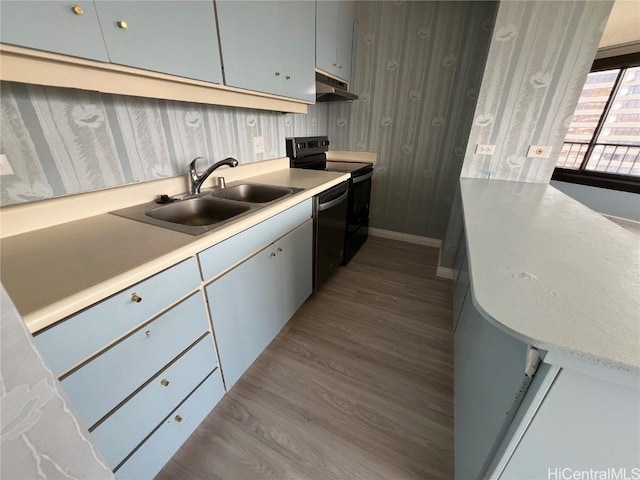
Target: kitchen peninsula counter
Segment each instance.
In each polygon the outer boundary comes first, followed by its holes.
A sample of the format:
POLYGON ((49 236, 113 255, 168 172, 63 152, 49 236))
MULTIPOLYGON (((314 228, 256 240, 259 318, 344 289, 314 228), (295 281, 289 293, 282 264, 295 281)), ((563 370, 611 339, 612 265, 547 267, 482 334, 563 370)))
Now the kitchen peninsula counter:
POLYGON ((495 326, 525 343, 561 356, 634 373, 640 372, 640 243, 637 237, 549 185, 463 178, 461 183, 468 262, 473 302, 480 313, 495 326))

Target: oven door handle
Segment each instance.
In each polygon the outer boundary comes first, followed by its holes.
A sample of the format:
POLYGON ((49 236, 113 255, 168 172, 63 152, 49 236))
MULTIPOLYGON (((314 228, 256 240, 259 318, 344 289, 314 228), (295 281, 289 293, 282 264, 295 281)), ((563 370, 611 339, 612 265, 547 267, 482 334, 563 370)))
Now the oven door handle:
POLYGON ((348 188, 344 193, 335 199, 332 200, 318 205, 318 211, 323 211, 327 209, 331 208, 337 205, 347 199, 349 192, 348 188))
POLYGON ((356 177, 352 179, 352 183, 354 184, 365 181, 372 177, 374 173, 373 169, 372 171, 362 176, 356 177))

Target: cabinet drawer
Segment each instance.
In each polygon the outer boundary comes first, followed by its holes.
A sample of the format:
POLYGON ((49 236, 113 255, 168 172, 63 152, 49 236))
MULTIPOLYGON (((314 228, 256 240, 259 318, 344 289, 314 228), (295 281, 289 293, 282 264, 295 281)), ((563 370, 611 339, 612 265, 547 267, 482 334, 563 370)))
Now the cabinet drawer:
POLYGON ((202 339, 175 362, 157 375, 139 392, 96 428, 92 434, 110 468, 114 468, 179 404, 215 367, 217 362, 212 338, 210 334, 202 339))
POLYGON ((308 199, 293 207, 218 244, 200 253, 199 256, 203 279, 208 281, 247 257, 262 249, 312 216, 312 199, 308 199))
POLYGON ((56 375, 63 373, 81 361, 100 350, 113 341, 199 286, 198 269, 196 259, 191 258, 137 284, 73 316, 35 336, 36 343, 56 375), (137 303, 131 299, 135 292, 142 300, 137 303))
POLYGON ((188 347, 207 331, 209 326, 204 307, 202 293, 198 292, 129 336, 97 357, 74 373, 62 380, 62 384, 75 405, 80 416, 87 426, 93 425, 188 347))
POLYGON ((224 394, 219 368, 209 376, 205 382, 178 407, 160 427, 115 473, 118 480, 131 479, 150 479, 154 477, 204 419, 220 400, 224 394))

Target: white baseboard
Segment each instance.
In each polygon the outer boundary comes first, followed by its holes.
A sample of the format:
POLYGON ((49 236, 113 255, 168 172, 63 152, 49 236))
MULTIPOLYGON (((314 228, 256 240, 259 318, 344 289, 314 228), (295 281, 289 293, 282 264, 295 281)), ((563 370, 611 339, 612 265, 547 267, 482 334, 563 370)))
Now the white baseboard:
POLYGON ((373 236, 395 240, 437 248, 441 248, 442 241, 440 239, 436 239, 410 234, 371 227, 369 229, 369 234, 373 236))
POLYGON ((438 263, 436 274, 437 277, 453 280, 454 270, 450 268, 440 266, 440 261, 442 249, 442 240, 421 236, 377 228, 369 227, 369 235, 377 237, 384 238, 436 248, 439 248, 438 263))
POLYGON ((453 280, 454 276, 454 270, 450 268, 438 265, 436 273, 436 276, 448 279, 453 280))

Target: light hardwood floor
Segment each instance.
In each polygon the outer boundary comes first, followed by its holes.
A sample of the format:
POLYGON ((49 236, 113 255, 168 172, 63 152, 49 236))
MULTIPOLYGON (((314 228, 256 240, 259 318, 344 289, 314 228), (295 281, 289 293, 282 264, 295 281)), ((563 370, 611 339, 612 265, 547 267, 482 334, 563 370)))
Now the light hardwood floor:
POLYGON ((159 474, 158 479, 260 479, 264 478, 327 479, 447 479, 453 477, 453 394, 451 281, 435 278, 437 249, 371 237, 348 266, 341 269, 320 292, 310 298, 159 474))

